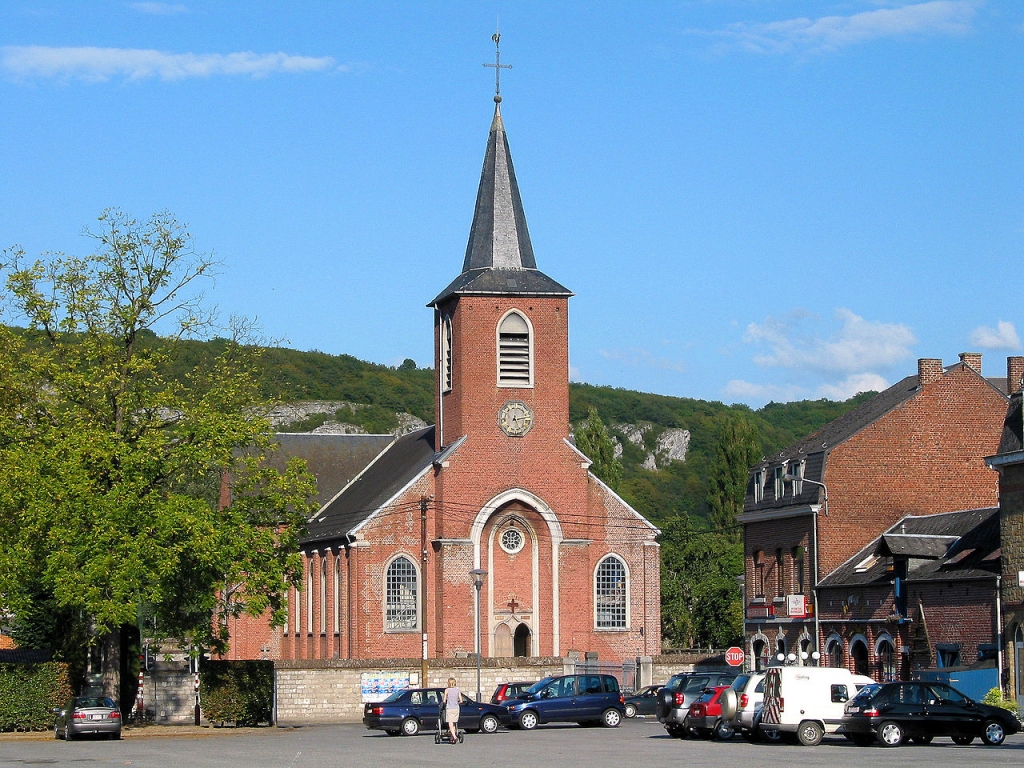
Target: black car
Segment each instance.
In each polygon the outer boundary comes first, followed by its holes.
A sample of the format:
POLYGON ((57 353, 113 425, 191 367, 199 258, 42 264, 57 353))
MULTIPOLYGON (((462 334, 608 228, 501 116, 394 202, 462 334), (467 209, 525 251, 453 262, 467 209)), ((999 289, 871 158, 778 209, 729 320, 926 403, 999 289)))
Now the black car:
MULTIPOLYGON (((400 735, 414 736, 422 730, 437 730, 444 688, 428 688, 424 689, 411 689, 394 693, 383 701, 364 704, 363 724, 369 729, 383 730, 390 735, 400 735)), ((463 695, 460 701, 460 711, 459 728, 471 732, 494 733, 500 726, 509 724, 509 713, 505 707, 482 702, 476 702, 463 695)))
POLYGON ((632 719, 638 715, 656 715, 658 699, 658 692, 662 686, 658 685, 652 685, 644 688, 634 694, 625 697, 624 703, 625 709, 625 716, 632 719))
POLYGON ((844 733, 858 746, 867 746, 877 741, 884 746, 895 747, 909 739, 917 744, 928 744, 935 736, 949 736, 956 744, 967 745, 979 736, 986 745, 1001 745, 1007 736, 1018 732, 1019 724, 1015 716, 1007 711, 975 701, 945 683, 892 682, 867 685, 846 705, 842 725, 844 733))

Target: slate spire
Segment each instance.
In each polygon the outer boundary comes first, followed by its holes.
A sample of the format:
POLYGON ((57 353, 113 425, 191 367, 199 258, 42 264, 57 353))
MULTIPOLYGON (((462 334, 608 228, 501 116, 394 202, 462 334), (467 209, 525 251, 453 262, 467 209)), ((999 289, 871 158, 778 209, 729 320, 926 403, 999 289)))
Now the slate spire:
POLYGON ((494 115, 491 123, 470 233, 461 274, 431 302, 431 306, 455 294, 491 294, 551 295, 572 296, 572 292, 538 271, 500 109, 501 96, 496 93, 494 115))

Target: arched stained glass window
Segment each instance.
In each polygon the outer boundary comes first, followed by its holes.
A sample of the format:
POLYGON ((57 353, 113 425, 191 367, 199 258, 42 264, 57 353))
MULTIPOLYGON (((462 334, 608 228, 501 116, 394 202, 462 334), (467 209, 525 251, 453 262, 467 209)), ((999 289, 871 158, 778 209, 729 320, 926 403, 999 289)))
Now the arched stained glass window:
POLYGON ((623 561, 613 555, 602 560, 597 569, 595 583, 596 628, 621 629, 627 628, 627 573, 623 561))

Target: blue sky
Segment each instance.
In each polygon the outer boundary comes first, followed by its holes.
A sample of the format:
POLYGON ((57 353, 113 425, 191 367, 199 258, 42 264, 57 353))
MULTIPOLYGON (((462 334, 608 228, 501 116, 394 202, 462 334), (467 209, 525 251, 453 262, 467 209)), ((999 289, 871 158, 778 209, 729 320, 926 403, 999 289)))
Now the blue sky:
POLYGON ((170 209, 224 265, 209 296, 222 314, 257 318, 266 336, 298 349, 342 353, 385 364, 432 362, 432 316, 425 306, 461 269, 493 103, 492 34, 500 15, 503 112, 539 268, 578 294, 571 301, 571 375, 575 381, 749 405, 808 398, 843 398, 914 374, 919 356, 955 362, 960 351, 983 352, 985 375, 1005 375, 1005 356, 1022 353, 1021 270, 1024 260, 1024 3, 977 0, 681 0, 677 2, 133 2, 5 0, 0 10, 0 246, 87 255, 93 242, 80 235, 107 206, 141 217, 170 209))

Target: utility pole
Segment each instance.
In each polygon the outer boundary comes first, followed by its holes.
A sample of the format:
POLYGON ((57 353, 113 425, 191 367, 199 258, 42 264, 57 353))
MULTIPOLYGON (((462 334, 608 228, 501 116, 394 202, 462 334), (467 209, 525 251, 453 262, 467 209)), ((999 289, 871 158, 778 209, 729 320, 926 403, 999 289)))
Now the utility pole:
POLYGON ((420 500, 421 524, 421 603, 420 620, 422 635, 421 680, 420 687, 428 687, 427 673, 428 655, 427 608, 428 603, 427 594, 427 566, 428 560, 427 537, 427 510, 430 497, 423 496, 420 500))

